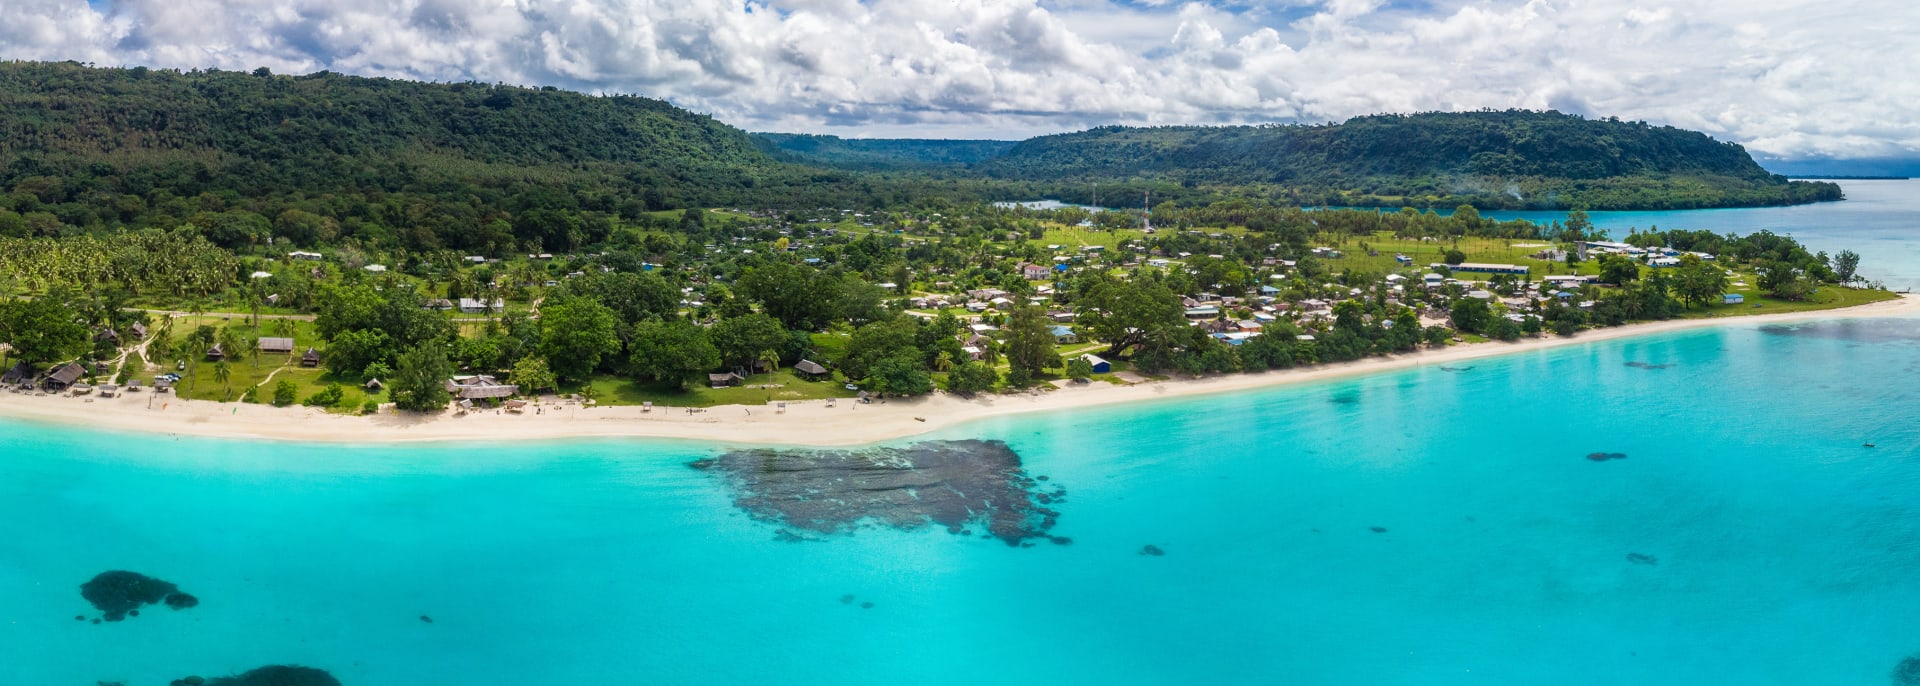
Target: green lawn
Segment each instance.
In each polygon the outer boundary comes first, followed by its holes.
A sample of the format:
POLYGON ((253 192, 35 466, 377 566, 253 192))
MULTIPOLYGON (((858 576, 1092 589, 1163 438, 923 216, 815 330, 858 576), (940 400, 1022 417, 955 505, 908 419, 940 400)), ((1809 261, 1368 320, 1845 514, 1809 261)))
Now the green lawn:
MULTIPOLYGON (((1346 269, 1376 273, 1396 272, 1406 270, 1427 271, 1430 264, 1443 262, 1445 250, 1457 249, 1465 253, 1467 262, 1512 264, 1530 267, 1532 280, 1538 281, 1544 276, 1574 274, 1598 275, 1598 261, 1591 259, 1571 268, 1563 262, 1552 262, 1531 258, 1531 254, 1546 249, 1536 245, 1551 242, 1542 240, 1517 240, 1478 238, 1463 238, 1457 241, 1424 241, 1393 238, 1390 234, 1382 233, 1366 238, 1350 238, 1340 243, 1323 238, 1316 246, 1335 247, 1343 252, 1342 258, 1321 260, 1328 270, 1336 272, 1346 269), (1403 267, 1394 260, 1395 254, 1404 254, 1412 258, 1413 266, 1403 267), (1379 256, 1370 256, 1359 246, 1364 241, 1369 249, 1380 252, 1379 256), (1518 247, 1514 244, 1534 244, 1534 247, 1518 247)), ((1486 280, 1493 275, 1473 273, 1457 275, 1464 280, 1486 280)))
POLYGON ((1750 275, 1742 275, 1748 286, 1731 288, 1730 293, 1744 294, 1746 302, 1738 305, 1714 304, 1687 310, 1680 316, 1684 318, 1712 318, 1825 310, 1896 299, 1900 295, 1887 291, 1846 288, 1835 286, 1822 286, 1806 301, 1788 301, 1762 295, 1754 285, 1754 278, 1750 275))
POLYGON ((332 412, 343 413, 358 413, 366 400, 372 397, 383 403, 388 401, 387 393, 383 391, 369 394, 364 390, 362 380, 341 378, 322 368, 301 368, 296 365, 281 370, 271 381, 261 388, 257 395, 257 402, 271 403, 274 388, 282 380, 293 381, 297 387, 295 404, 299 404, 312 395, 322 390, 330 383, 340 383, 344 389, 341 402, 327 409, 332 412))
MULTIPOLYGON (((707 407, 732 404, 759 405, 775 401, 795 401, 855 397, 858 392, 845 389, 845 382, 837 377, 831 380, 811 381, 802 379, 787 368, 771 374, 758 374, 748 378, 742 386, 727 388, 710 388, 702 384, 675 389, 661 384, 645 384, 621 377, 598 377, 591 384, 596 394, 596 405, 638 405, 649 401, 661 407, 707 407)), ((564 393, 578 392, 578 387, 562 387, 564 393)))

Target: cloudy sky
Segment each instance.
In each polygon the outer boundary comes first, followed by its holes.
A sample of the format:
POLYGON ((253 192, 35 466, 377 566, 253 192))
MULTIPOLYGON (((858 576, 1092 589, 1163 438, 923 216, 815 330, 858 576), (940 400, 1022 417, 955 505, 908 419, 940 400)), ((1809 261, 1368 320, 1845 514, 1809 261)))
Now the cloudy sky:
POLYGON ((1920 157, 1920 9, 1910 0, 760 0, 0 0, 0 58, 84 61, 104 65, 340 72, 442 81, 473 80, 658 96, 751 130, 818 132, 867 137, 1015 138, 1105 124, 1320 122, 1369 113, 1522 107, 1668 123, 1740 142, 1758 154, 1786 159, 1920 157))

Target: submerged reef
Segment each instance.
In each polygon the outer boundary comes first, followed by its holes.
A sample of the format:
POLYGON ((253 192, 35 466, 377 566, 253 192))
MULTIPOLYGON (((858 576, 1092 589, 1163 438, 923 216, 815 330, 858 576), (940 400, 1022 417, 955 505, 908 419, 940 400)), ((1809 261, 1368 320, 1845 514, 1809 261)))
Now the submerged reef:
POLYGON ((1920 654, 1908 657, 1897 664, 1892 674, 1892 683, 1896 686, 1920 686, 1920 654))
POLYGON ((1650 370, 1657 370, 1670 368, 1677 365, 1670 363, 1655 364, 1635 361, 1630 361, 1625 363, 1627 367, 1650 370))
POLYGON ((1623 453, 1596 452, 1587 454, 1586 459, 1596 462, 1602 462, 1612 460, 1626 459, 1627 455, 1623 453))
POLYGON ((179 610, 195 607, 199 602, 194 596, 180 592, 174 584, 133 572, 115 570, 100 573, 80 587, 82 597, 104 614, 100 619, 110 622, 121 621, 129 616, 138 616, 140 606, 164 602, 168 607, 179 610))
POLYGON ((236 676, 207 679, 196 676, 191 676, 173 680, 169 686, 342 686, 340 682, 326 671, 308 667, 288 665, 275 665, 255 669, 236 676))
POLYGON ((1888 342, 1909 343, 1920 342, 1920 322, 1903 318, 1852 319, 1791 324, 1773 324, 1760 327, 1761 332, 1768 335, 1827 339, 1858 343, 1884 343, 1888 342))
POLYGON ((722 475, 735 497, 734 504, 756 519, 784 527, 776 536, 784 540, 815 540, 820 535, 849 532, 865 521, 908 531, 936 524, 957 535, 971 535, 973 524, 985 529, 987 535, 1017 547, 1039 537, 1063 545, 1071 540, 1048 534, 1060 514, 1044 505, 1064 501, 1064 488, 1043 494, 1023 469, 1018 454, 1000 441, 956 440, 847 451, 754 449, 737 451, 693 462, 690 466, 722 475))
POLYGON ((1651 555, 1630 552, 1626 555, 1626 559, 1629 563, 1643 565, 1656 565, 1658 561, 1657 558, 1651 555))
POLYGON ((1165 555, 1164 550, 1153 544, 1147 544, 1142 547, 1138 554, 1144 556, 1160 557, 1165 555))

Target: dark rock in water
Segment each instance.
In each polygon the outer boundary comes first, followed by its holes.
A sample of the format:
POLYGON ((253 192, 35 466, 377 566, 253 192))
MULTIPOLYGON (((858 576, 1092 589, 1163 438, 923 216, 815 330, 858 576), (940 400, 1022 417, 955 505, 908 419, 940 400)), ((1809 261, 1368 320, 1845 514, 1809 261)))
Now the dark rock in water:
POLYGON ((129 610, 127 614, 130 617, 138 617, 141 611, 137 610, 129 610))
POLYGON ((1635 361, 1629 361, 1625 365, 1632 368, 1651 370, 1657 370, 1664 369, 1676 366, 1677 365, 1669 363, 1659 364, 1653 364, 1635 361))
POLYGON ((184 593, 174 593, 165 597, 163 602, 169 607, 176 610, 188 609, 197 606, 198 602, 197 597, 184 593))
POLYGON ((1626 560, 1632 564, 1647 565, 1657 565, 1657 558, 1653 556, 1639 553, 1627 553, 1626 560))
POLYGON ((860 606, 863 609, 872 609, 876 605, 871 602, 862 602, 860 606))
POLYGON ((102 620, 98 618, 94 618, 96 619, 91 620, 92 624, 97 625, 101 624, 102 620))
POLYGON ((852 594, 845 594, 840 599, 841 604, 852 604, 856 597, 852 594))
POLYGON ((1471 371, 1474 367, 1450 367, 1444 366, 1439 369, 1446 372, 1456 372, 1454 373, 1471 371))
POLYGON ((85 615, 76 615, 74 619, 77 621, 85 621, 86 619, 85 615))
POLYGON ((1905 659, 1896 666, 1892 674, 1892 683, 1896 686, 1920 686, 1920 654, 1905 659))
POLYGON ((1389 530, 1385 527, 1373 526, 1368 529, 1374 533, 1385 533, 1389 530))
POLYGON ((276 665, 255 669, 236 676, 203 679, 199 677, 188 677, 173 681, 173 686, 278 686, 341 686, 341 682, 325 671, 309 667, 286 665, 276 665))
POLYGON ((1612 460, 1626 459, 1627 455, 1623 453, 1595 452, 1587 455, 1586 459, 1597 462, 1602 462, 1612 460))
POLYGON ((430 616, 426 615, 422 615, 418 618, 424 623, 432 624, 434 621, 430 616))
POLYGON ((737 451, 691 463, 694 468, 723 474, 738 507, 756 519, 781 526, 781 540, 810 540, 804 535, 849 533, 864 522, 908 530, 936 525, 966 536, 974 524, 984 528, 987 534, 1013 546, 1035 538, 1054 538, 1048 532, 1059 513, 1046 508, 1035 491, 1036 482, 1023 471, 1019 456, 1002 441, 928 441, 911 445, 846 451, 753 449, 737 451))
POLYGON ((1051 477, 1044 475, 1035 477, 1037 481, 1049 481, 1051 477))
POLYGON ((1155 557, 1164 556, 1164 551, 1155 545, 1150 544, 1144 545, 1138 554, 1144 556, 1153 556, 1155 557))
POLYGON ((1067 546, 1072 545, 1073 541, 1070 537, 1058 536, 1048 536, 1049 541, 1057 545, 1067 546))
POLYGON ((130 615, 137 616, 137 609, 144 605, 158 603, 177 595, 177 587, 172 583, 127 571, 106 571, 81 585, 81 594, 86 600, 103 613, 103 620, 111 622, 121 621, 130 615))
POLYGON ((811 542, 819 541, 820 539, 803 535, 787 529, 783 529, 775 532, 775 540, 792 543, 811 542))

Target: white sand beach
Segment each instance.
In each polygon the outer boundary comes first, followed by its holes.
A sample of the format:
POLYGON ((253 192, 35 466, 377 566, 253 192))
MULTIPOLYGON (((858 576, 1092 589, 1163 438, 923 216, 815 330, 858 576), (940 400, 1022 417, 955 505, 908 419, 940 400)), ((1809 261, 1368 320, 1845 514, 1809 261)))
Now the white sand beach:
POLYGON ((913 436, 981 418, 1237 391, 1429 365, 1445 365, 1473 359, 1630 337, 1715 326, 1748 326, 1779 322, 1905 316, 1920 313, 1920 296, 1907 295, 1899 299, 1835 310, 1711 319, 1674 320, 1586 331, 1574 337, 1542 337, 1510 343, 1491 342, 1297 369, 1122 385, 1100 383, 1071 385, 1055 390, 967 399, 941 393, 927 397, 862 404, 851 400, 790 402, 783 413, 768 405, 710 407, 692 414, 683 408, 585 407, 546 397, 540 411, 515 414, 486 410, 460 415, 451 412, 423 415, 387 411, 371 416, 334 415, 308 408, 185 400, 148 391, 107 398, 0 393, 0 416, 90 429, 202 436, 316 442, 498 441, 595 437, 640 437, 696 440, 716 443, 809 446, 857 445, 913 436))

